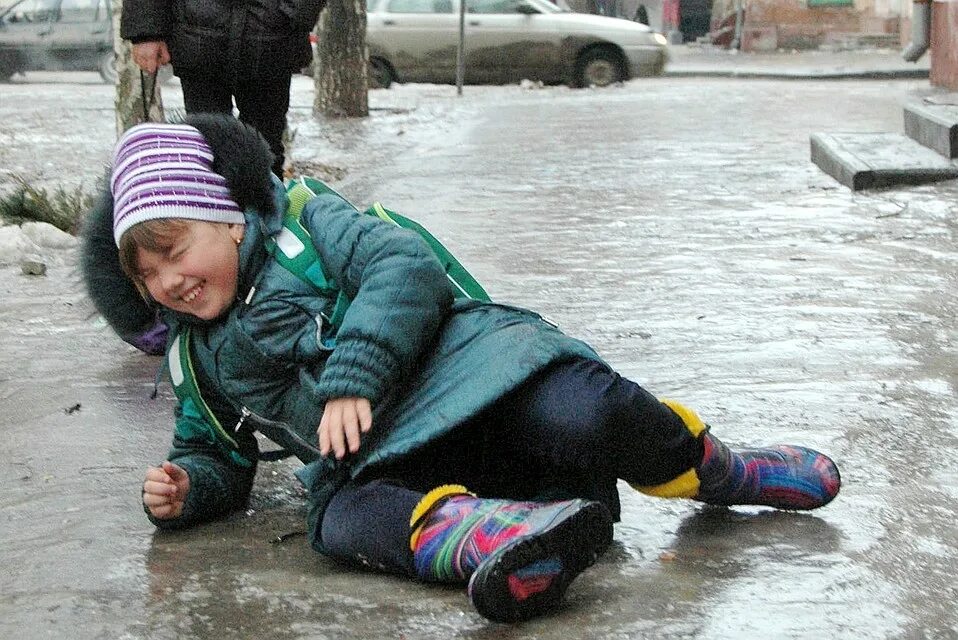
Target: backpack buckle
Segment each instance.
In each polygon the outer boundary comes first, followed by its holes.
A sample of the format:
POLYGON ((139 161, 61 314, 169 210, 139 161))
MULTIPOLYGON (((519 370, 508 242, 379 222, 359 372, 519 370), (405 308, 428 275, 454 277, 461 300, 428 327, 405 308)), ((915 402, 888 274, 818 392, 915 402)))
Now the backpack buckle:
POLYGON ((244 405, 241 409, 241 413, 240 417, 233 430, 235 434, 238 433, 244 424, 247 418, 251 415, 251 411, 247 408, 244 405))

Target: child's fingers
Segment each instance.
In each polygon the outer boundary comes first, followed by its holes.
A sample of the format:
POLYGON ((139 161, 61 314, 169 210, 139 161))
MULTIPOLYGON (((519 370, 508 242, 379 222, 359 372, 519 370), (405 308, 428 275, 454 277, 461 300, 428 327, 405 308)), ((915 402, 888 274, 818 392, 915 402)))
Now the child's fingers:
POLYGON ((325 456, 329 454, 331 446, 329 431, 329 421, 328 408, 324 412, 319 426, 317 430, 320 450, 321 455, 325 456))
POLYGON ((335 454, 337 458, 342 458, 345 452, 343 435, 342 430, 342 410, 341 403, 335 401, 331 401, 326 404, 321 421, 319 430, 320 446, 320 451, 323 456, 328 455, 331 451, 335 454))
POLYGON ((330 441, 328 424, 324 423, 321 423, 318 433, 320 452, 322 456, 328 455, 331 449, 331 443, 330 441))
POLYGON ((346 450, 345 443, 343 419, 341 403, 332 403, 326 408, 330 411, 329 434, 331 447, 338 460, 344 457, 346 450))
POLYGON ((172 504, 173 500, 172 496, 168 495, 148 493, 143 493, 142 500, 146 506, 151 508, 165 505, 172 504))
POLYGON ((177 493, 177 485, 169 483, 148 480, 144 482, 143 491, 144 495, 173 496, 177 493))
POLYGON ((162 468, 156 467, 148 467, 146 474, 146 481, 151 481, 163 483, 172 483, 173 481, 167 473, 162 468))
POLYGON ((343 413, 343 425, 346 442, 348 449, 352 454, 358 451, 360 443, 360 423, 359 418, 356 412, 356 408, 354 404, 350 404, 345 409, 343 413))
POLYGON ((175 464, 169 461, 164 461, 162 464, 162 469, 170 478, 172 482, 180 482, 188 478, 187 472, 182 468, 175 464))
POLYGON ((149 506, 150 513, 155 517, 159 519, 165 519, 173 517, 176 515, 176 505, 169 503, 165 503, 157 506, 149 506))
POLYGON ((358 416, 361 430, 364 434, 372 429, 372 416, 370 404, 367 399, 360 399, 357 403, 358 416))

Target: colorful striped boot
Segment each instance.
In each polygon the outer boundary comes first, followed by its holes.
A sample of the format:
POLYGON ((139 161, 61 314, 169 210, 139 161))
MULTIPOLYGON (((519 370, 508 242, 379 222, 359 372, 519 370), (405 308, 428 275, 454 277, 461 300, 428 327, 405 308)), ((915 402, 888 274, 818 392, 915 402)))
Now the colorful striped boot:
POLYGON ((569 584, 608 547, 612 539, 612 520, 607 509, 601 503, 582 500, 544 503, 483 499, 476 498, 459 485, 446 485, 429 492, 414 510, 411 520, 412 533, 410 542, 418 575, 426 581, 459 582, 468 580, 468 594, 475 608, 485 617, 496 622, 515 622, 550 612, 558 607, 569 584))
POLYGON ((685 423, 691 433, 703 441, 704 455, 700 464, 672 481, 652 487, 635 487, 644 493, 661 497, 685 497, 716 505, 761 505, 790 510, 810 510, 826 505, 837 495, 841 484, 839 471, 832 460, 819 452, 800 446, 780 445, 766 448, 732 450, 709 432, 708 428, 694 412, 674 401, 663 400, 685 423))

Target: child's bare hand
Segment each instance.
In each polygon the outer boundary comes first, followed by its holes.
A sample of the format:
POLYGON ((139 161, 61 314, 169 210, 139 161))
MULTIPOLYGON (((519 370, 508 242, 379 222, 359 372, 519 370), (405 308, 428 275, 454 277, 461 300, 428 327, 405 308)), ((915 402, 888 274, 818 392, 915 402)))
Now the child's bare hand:
POLYGON ((372 415, 370 402, 366 398, 354 397, 345 397, 327 401, 318 430, 318 435, 320 451, 324 457, 332 451, 337 459, 341 459, 346 455, 347 449, 351 453, 358 451, 360 444, 360 434, 368 432, 372 426, 372 415))
POLYGON ((143 487, 143 502, 148 508, 151 514, 158 519, 169 519, 181 516, 185 499, 190 488, 190 480, 186 471, 177 465, 165 460, 160 467, 148 467, 143 487))

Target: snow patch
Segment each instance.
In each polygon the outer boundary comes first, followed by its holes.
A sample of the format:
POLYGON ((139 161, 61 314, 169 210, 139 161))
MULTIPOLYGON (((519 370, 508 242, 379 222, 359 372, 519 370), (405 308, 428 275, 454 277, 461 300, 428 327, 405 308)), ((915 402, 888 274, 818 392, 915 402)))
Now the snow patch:
POLYGON ((75 237, 47 223, 39 222, 28 222, 21 225, 8 225, 0 226, 0 264, 14 264, 26 260, 33 260, 52 265, 63 265, 71 262, 73 255, 72 250, 80 243, 75 237))

